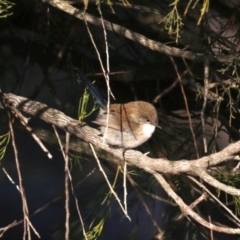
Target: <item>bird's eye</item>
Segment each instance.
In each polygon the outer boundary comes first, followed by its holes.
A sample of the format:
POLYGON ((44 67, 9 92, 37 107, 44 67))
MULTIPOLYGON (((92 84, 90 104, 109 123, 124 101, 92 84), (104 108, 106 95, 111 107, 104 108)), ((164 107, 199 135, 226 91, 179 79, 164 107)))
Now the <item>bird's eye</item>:
POLYGON ((149 118, 146 118, 146 122, 149 123, 150 122, 149 118))

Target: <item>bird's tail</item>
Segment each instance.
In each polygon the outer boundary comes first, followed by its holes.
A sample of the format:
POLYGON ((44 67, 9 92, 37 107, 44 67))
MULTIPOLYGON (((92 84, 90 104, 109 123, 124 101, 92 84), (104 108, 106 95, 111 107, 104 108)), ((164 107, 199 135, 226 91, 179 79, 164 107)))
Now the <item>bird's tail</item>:
POLYGON ((106 103, 103 97, 98 88, 94 86, 88 78, 82 74, 80 70, 77 67, 76 69, 78 82, 81 84, 83 84, 88 90, 91 94, 97 101, 102 108, 104 108, 106 105, 106 103))

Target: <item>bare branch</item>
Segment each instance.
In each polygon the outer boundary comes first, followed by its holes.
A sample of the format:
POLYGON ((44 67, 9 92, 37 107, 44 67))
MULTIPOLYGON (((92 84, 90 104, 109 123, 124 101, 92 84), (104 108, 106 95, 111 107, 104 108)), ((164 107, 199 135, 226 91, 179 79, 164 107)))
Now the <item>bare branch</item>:
MULTIPOLYGON (((175 47, 171 47, 156 41, 147 38, 143 35, 132 31, 124 27, 105 20, 104 21, 104 25, 106 30, 110 31, 114 31, 114 32, 140 44, 154 51, 160 52, 170 56, 183 58, 191 60, 204 60, 204 55, 201 53, 196 53, 189 51, 183 50, 175 47)), ((84 12, 68 4, 67 2, 59 0, 46 0, 46 2, 55 7, 81 20, 86 20, 87 22, 96 26, 102 27, 101 19, 84 12)), ((211 61, 221 61, 225 62, 227 61, 231 62, 234 58, 234 56, 227 56, 221 55, 223 56, 214 56, 209 59, 211 61)))
MULTIPOLYGON (((123 160, 122 151, 110 147, 102 142, 102 139, 99 135, 98 130, 91 128, 84 123, 81 126, 78 121, 67 116, 65 114, 58 110, 50 108, 45 104, 9 93, 7 94, 2 94, 2 104, 0 108, 10 107, 13 106, 20 110, 33 116, 39 117, 41 119, 78 137, 86 142, 91 143, 100 149, 108 152, 109 156, 108 160, 116 164, 122 164, 123 160)), ((169 161, 161 158, 157 159, 153 159, 145 155, 138 151, 132 150, 126 151, 125 158, 129 165, 135 166, 149 172, 149 170, 154 169, 158 172, 176 174, 185 172, 196 176, 200 176, 200 170, 204 171, 208 168, 222 162, 235 159, 236 156, 234 156, 240 152, 240 140, 239 142, 233 143, 221 151, 195 160, 169 161)), ((240 160, 237 157, 236 160, 240 160)))
POLYGON ((188 215, 193 218, 193 219, 209 229, 211 229, 220 232, 232 234, 240 234, 240 229, 238 228, 220 227, 211 223, 208 222, 202 218, 196 213, 188 206, 184 203, 182 199, 174 192, 170 186, 160 174, 153 171, 152 173, 156 179, 161 185, 167 193, 179 206, 184 215, 188 215))

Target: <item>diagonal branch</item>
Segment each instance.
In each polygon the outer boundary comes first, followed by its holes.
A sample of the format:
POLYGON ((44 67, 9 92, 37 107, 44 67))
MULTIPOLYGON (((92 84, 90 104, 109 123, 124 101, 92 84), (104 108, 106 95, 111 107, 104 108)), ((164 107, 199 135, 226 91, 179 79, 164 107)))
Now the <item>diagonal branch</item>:
MULTIPOLYGON (((198 176, 211 185, 233 195, 240 196, 240 190, 224 184, 216 180, 207 173, 207 169, 210 167, 228 160, 240 160, 235 155, 240 152, 240 140, 238 142, 231 144, 220 152, 194 160, 190 160, 170 161, 162 158, 156 159, 150 158, 138 151, 134 150, 129 150, 125 152, 125 159, 130 166, 134 166, 142 169, 150 173, 153 171, 172 174, 187 173, 196 176, 198 176)), ((84 123, 80 124, 78 120, 73 119, 65 115, 65 114, 58 110, 50 108, 45 104, 9 93, 10 94, 2 94, 0 108, 9 108, 13 111, 16 107, 18 110, 39 118, 65 131, 78 137, 86 142, 91 143, 99 149, 108 152, 110 157, 107 160, 119 165, 123 164, 122 150, 112 148, 103 142, 103 140, 99 135, 98 130, 91 128, 84 123)))
POLYGON ((163 188, 173 200, 177 203, 181 210, 185 215, 188 215, 193 218, 193 219, 209 229, 214 230, 220 232, 231 234, 240 234, 240 229, 238 228, 221 227, 208 222, 201 217, 195 212, 187 205, 186 205, 180 197, 174 192, 170 186, 160 174, 153 171, 152 172, 152 173, 156 179, 160 184, 163 188))
MULTIPOLYGON (((162 43, 148 38, 141 34, 132 31, 122 26, 113 23, 106 20, 104 20, 104 25, 107 31, 113 31, 118 34, 126 38, 136 42, 154 51, 160 52, 170 56, 183 58, 190 60, 199 60, 203 61, 205 56, 201 53, 197 53, 190 51, 183 50, 175 47, 171 47, 166 45, 162 43)), ((102 27, 101 19, 87 13, 76 8, 69 4, 65 1, 59 0, 44 0, 49 4, 81 20, 85 20, 89 23, 96 26, 102 27)), ((211 61, 220 61, 224 62, 229 61, 233 61, 234 56, 228 56, 220 55, 218 56, 209 57, 211 61)))

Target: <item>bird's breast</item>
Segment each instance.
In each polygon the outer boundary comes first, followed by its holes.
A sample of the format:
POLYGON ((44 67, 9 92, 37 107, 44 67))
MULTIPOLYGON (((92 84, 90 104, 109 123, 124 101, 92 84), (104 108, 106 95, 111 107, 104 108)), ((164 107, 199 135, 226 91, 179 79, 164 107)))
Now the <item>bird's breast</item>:
POLYGON ((142 132, 144 136, 150 138, 155 130, 155 126, 154 125, 145 123, 145 124, 142 125, 142 132))

